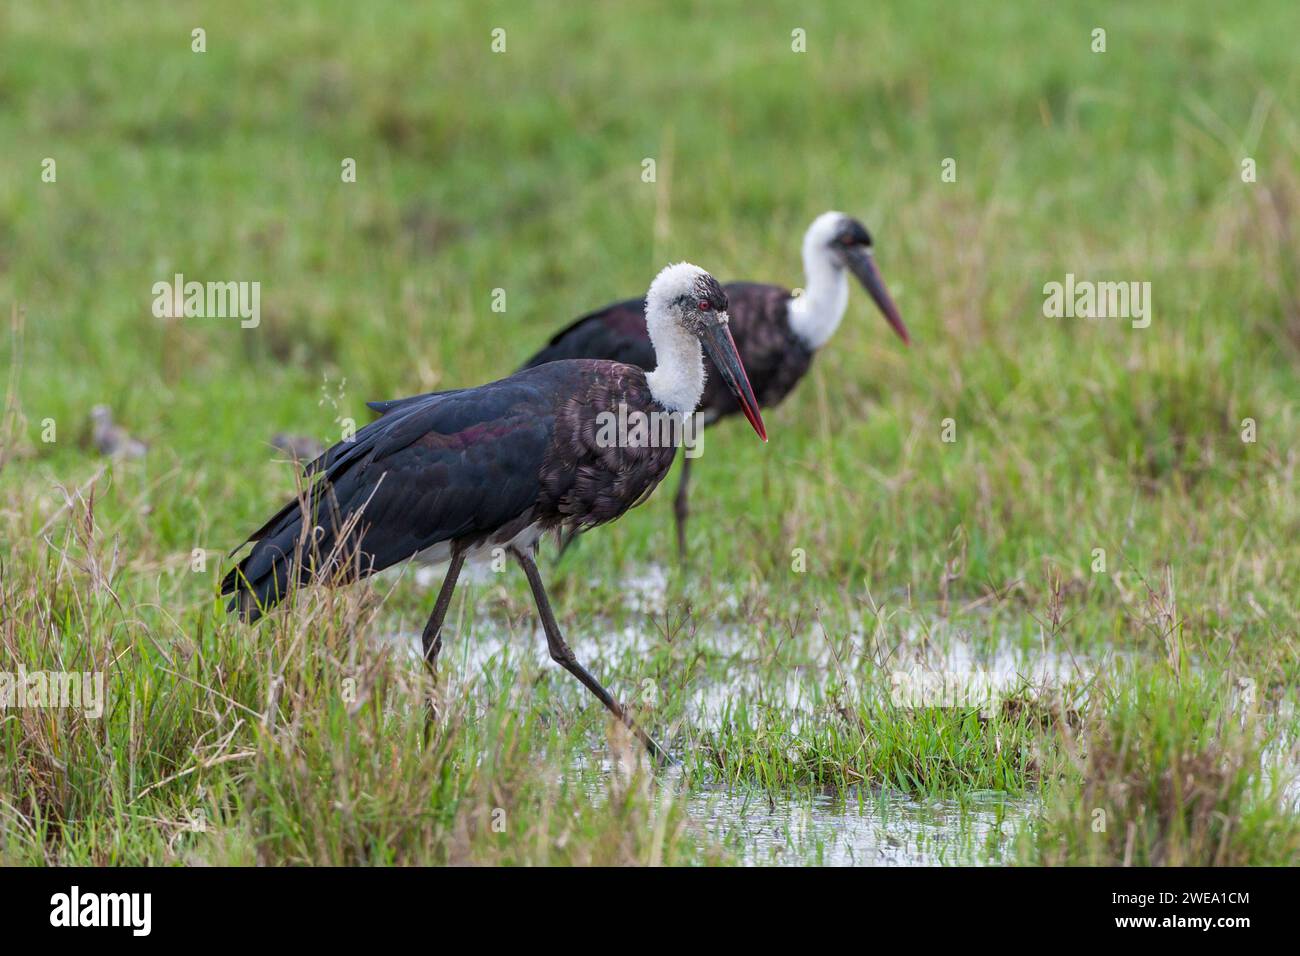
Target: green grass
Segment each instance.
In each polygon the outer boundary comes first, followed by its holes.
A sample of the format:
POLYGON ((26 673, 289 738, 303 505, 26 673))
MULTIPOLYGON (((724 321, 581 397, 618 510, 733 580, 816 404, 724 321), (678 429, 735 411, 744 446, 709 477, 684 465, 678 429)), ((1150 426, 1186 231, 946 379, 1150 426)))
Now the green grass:
POLYGON ((1059 786, 1043 822, 1034 829, 1027 859, 1037 863, 1110 865, 1292 865, 1300 855, 1300 820, 1278 808, 1286 806, 1285 787, 1294 782, 1295 764, 1280 766, 1276 756, 1269 762, 1257 713, 1238 697, 1236 707, 1227 706, 1231 698, 1214 686, 1222 678, 1174 677, 1163 671, 1139 671, 1102 696, 1075 765, 1059 786))
POLYGON ((995 790, 1031 808, 1025 834, 990 842, 988 859, 1034 862, 1275 862, 1295 852, 1292 804, 1259 782, 1294 760, 1299 618, 1300 84, 1294 4, 1060 5, 1047 16, 998 4, 760 5, 731 1, 611 8, 522 4, 294 4, 275 16, 253 2, 217 6, 7 3, 0 16, 0 369, 7 376, 0 428, 0 669, 104 671, 109 705, 102 721, 59 710, 0 711, 0 862, 727 863, 755 857, 701 823, 701 800, 722 790, 772 801, 887 793, 932 803, 995 790), (737 426, 714 429, 693 478, 692 568, 675 569, 666 493, 544 566, 562 624, 589 664, 683 757, 683 773, 650 775, 575 682, 544 658, 521 574, 490 576, 458 592, 447 637, 444 719, 431 747, 421 745, 422 674, 374 635, 419 631, 434 596, 410 576, 309 598, 256 629, 227 620, 213 594, 227 553, 296 487, 293 471, 267 444, 281 430, 334 440, 367 401, 500 378, 580 311, 641 292, 664 262, 688 258, 721 277, 802 283, 797 246, 808 221, 829 207, 861 216, 917 344, 905 351, 858 292, 838 333, 789 402, 767 414, 768 446, 737 426), (994 712, 891 703, 893 673, 940 670, 950 649, 1072 661, 1068 699, 1032 680, 994 712), (151 286, 173 275, 262 282, 262 324, 153 318, 151 286), (1043 317, 1041 287, 1066 275, 1151 282, 1153 324, 1043 317), (1225 765, 1208 830, 1165 813, 1161 788, 1185 758, 1225 765), (145 460, 107 463, 88 444, 88 414, 98 402, 151 447, 145 460), (1249 740, 1228 731, 1242 680, 1255 689, 1249 740), (629 605, 624 579, 663 566, 666 586, 629 605), (1106 805, 1110 828, 1096 840, 1079 807, 1106 805), (790 52, 791 29, 807 30, 808 53, 790 52), (357 183, 339 181, 344 157, 357 159, 357 183), (207 29, 207 53, 190 52, 194 27, 207 29), (490 52, 494 27, 507 29, 507 53, 490 52), (1107 53, 1089 50, 1095 26, 1107 29, 1107 53), (940 181, 943 158, 957 159, 957 182, 940 181), (1244 156, 1256 160, 1258 182, 1240 181, 1244 156), (44 158, 57 160, 57 183, 41 182, 44 158))

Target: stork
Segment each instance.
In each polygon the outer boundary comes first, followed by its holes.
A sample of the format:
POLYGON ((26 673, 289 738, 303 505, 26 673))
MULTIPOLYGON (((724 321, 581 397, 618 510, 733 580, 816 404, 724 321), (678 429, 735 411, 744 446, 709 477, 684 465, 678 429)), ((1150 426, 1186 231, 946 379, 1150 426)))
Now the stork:
MULTIPOLYGON (((761 407, 774 407, 788 395, 808 371, 813 357, 838 328, 847 306, 849 287, 845 271, 853 272, 903 342, 910 345, 909 334, 875 264, 872 238, 861 222, 841 212, 829 211, 817 217, 805 233, 802 251, 806 279, 800 296, 781 286, 737 281, 723 287, 730 303, 731 330, 761 407)), ((615 303, 581 317, 553 337, 523 368, 531 368, 562 359, 595 358, 619 361, 653 369, 657 357, 648 330, 645 299, 632 299, 615 303)), ((706 426, 742 410, 710 368, 700 408, 706 426)), ((679 558, 686 558, 686 529, 691 458, 685 455, 674 507, 679 558)))
POLYGON ((422 638, 424 661, 435 674, 443 623, 463 564, 503 548, 517 560, 527 577, 553 660, 574 675, 660 759, 665 751, 637 726, 613 696, 579 663, 557 624, 534 557, 539 539, 545 532, 573 533, 613 521, 648 497, 670 468, 676 447, 655 447, 653 434, 638 442, 598 442, 596 421, 603 412, 691 415, 705 389, 705 351, 762 439, 767 437, 758 406, 729 328, 728 297, 712 275, 686 262, 660 271, 646 297, 646 327, 656 360, 651 371, 614 361, 581 359, 550 363, 486 385, 372 404, 381 416, 306 466, 315 480, 301 498, 288 502, 247 540, 254 546, 223 579, 220 593, 230 596, 229 609, 254 622, 297 586, 346 583, 415 557, 449 564, 422 638))

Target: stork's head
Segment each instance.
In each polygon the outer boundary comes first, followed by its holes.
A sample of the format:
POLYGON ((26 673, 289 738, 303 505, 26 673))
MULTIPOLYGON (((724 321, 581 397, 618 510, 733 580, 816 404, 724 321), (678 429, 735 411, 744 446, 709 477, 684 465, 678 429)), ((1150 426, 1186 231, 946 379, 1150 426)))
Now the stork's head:
POLYGON ((909 334, 875 263, 872 237, 860 221, 841 212, 832 211, 824 213, 814 220, 805 235, 804 244, 805 261, 812 257, 827 257, 835 268, 850 270, 872 298, 890 325, 906 344, 910 344, 909 334))
MULTIPOLYGON (((757 403, 729 328, 728 301, 725 291, 713 276, 697 266, 683 262, 664 268, 651 284, 646 299, 647 324, 658 353, 664 337, 662 333, 670 329, 698 340, 720 374, 758 435, 766 442, 767 436, 757 403)), ((658 355, 661 364, 665 356, 658 355)))

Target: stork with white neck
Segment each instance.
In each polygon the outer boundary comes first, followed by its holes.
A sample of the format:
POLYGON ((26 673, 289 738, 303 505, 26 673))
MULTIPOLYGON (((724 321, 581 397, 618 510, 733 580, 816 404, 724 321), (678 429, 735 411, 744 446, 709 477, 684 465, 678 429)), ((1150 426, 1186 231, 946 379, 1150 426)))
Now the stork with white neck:
MULTIPOLYGON (((773 407, 781 402, 808 372, 814 355, 831 339, 846 311, 849 293, 848 273, 855 275, 899 337, 910 345, 909 334, 875 264, 872 238, 861 222, 843 213, 831 211, 817 217, 805 233, 802 248, 805 281, 801 295, 781 286, 749 282, 732 282, 724 287, 730 306, 730 329, 761 407, 773 407)), ((630 298, 586 315, 554 336, 524 367, 529 368, 562 359, 605 358, 654 369, 657 351, 646 319, 648 300, 630 298)), ((745 409, 731 396, 724 379, 706 362, 706 376, 699 406, 708 424, 745 409)), ((685 558, 690 458, 685 456, 674 508, 679 555, 685 558)))
POLYGON ((693 412, 705 387, 704 351, 763 440, 767 438, 756 401, 728 327, 727 296, 712 275, 686 262, 663 269, 649 289, 649 335, 659 356, 652 371, 613 361, 583 359, 555 362, 482 386, 371 404, 382 415, 306 467, 317 479, 302 498, 288 502, 248 539, 254 546, 221 582, 231 610, 254 622, 292 591, 311 584, 342 585, 415 557, 450 563, 422 640, 425 661, 433 671, 442 644, 441 629, 464 561, 490 557, 500 547, 515 556, 529 580, 552 658, 580 680, 658 756, 664 752, 577 660, 559 630, 535 561, 536 544, 544 533, 571 534, 613 521, 646 498, 669 471, 677 446, 655 444, 663 435, 651 430, 602 442, 601 417, 693 412))

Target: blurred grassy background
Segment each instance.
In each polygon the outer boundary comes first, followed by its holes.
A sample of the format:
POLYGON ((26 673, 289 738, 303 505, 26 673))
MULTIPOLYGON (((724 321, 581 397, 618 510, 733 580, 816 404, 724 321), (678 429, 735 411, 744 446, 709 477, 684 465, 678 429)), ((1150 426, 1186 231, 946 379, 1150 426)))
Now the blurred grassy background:
MULTIPOLYGON (((1109 571, 1147 575, 1175 563, 1182 591, 1215 629, 1234 618, 1244 593, 1283 613, 1300 584, 1300 510, 1294 490, 1299 335, 1296 11, 1285 2, 1231 12, 1195 2, 1162 11, 1065 3, 1045 17, 998 5, 608 5, 554 9, 525 4, 301 4, 272 15, 257 4, 143 6, 125 18, 112 4, 8 4, 0 60, 0 301, 23 312, 23 335, 4 337, 4 364, 17 376, 6 419, 5 494, 44 502, 8 515, 14 541, 46 521, 51 481, 80 482, 98 466, 82 443, 89 406, 101 401, 153 448, 146 464, 119 469, 101 508, 130 539, 130 560, 182 569, 190 548, 229 549, 294 482, 267 442, 279 430, 336 438, 340 416, 366 420, 363 401, 502 377, 576 313, 642 290, 662 263, 686 257, 726 277, 800 283, 799 236, 816 212, 839 207, 865 219, 918 346, 902 351, 861 294, 811 378, 773 418, 769 448, 728 427, 712 434, 718 465, 701 467, 696 547, 726 579, 764 579, 824 594, 859 584, 924 599, 949 591, 974 597, 1015 582, 1042 593, 1047 562, 1102 604, 1119 604, 1124 590, 1091 573, 1092 548, 1107 548, 1109 571), (1065 275, 1152 282, 1153 324, 1043 318, 1041 287, 1065 275), (262 326, 246 330, 230 319, 155 320, 151 285, 173 276, 262 282, 262 326), (790 575, 792 548, 809 552, 809 575, 790 575), (39 422, 56 420, 61 441, 41 443, 39 422), (1239 440, 1244 417, 1258 421, 1258 444, 1239 440), (58 182, 40 182, 42 158, 57 160, 58 182), (342 158, 356 158, 357 183, 340 182, 342 158), (1242 157, 1257 161, 1258 183, 1241 182, 1242 157), (190 52, 193 27, 206 29, 207 53, 190 52), (939 181, 945 157, 957 159, 957 183, 939 181), (957 443, 938 441, 944 418, 956 420, 957 443), (1093 27, 1107 29, 1107 52, 1091 52, 1093 27), (791 52, 792 29, 806 30, 808 53, 791 52), (492 289, 506 289, 507 312, 490 311, 492 289), (645 157, 657 160, 658 182, 640 180, 645 157), (506 30, 506 53, 490 51, 494 28, 506 30)), ((668 545, 668 505, 662 499, 586 543, 596 554, 658 558, 668 545)), ((193 599, 207 586, 186 573, 178 583, 193 599)))
MULTIPOLYGON (((788 524, 827 513, 860 525, 863 510, 923 521, 943 538, 975 505, 952 485, 987 469, 983 498, 1012 495, 1032 551, 1073 552, 1041 540, 1052 511, 1074 510, 1064 535, 1111 541, 1134 486, 1213 463, 1233 466, 1226 481, 1258 481, 1257 463, 1293 446, 1297 311, 1294 205, 1297 201, 1294 12, 1285 2, 1226 15, 1213 3, 1161 12, 1067 5, 1045 18, 997 7, 909 4, 888 8, 665 4, 548 10, 530 5, 297 5, 274 17, 257 5, 159 5, 123 18, 112 5, 15 4, 6 8, 0 88, 6 160, 0 173, 0 293, 29 316, 17 396, 31 442, 30 420, 53 416, 68 430, 99 400, 199 484, 203 503, 223 515, 223 542, 267 506, 246 471, 265 467, 267 437, 280 428, 332 434, 319 386, 346 380, 346 414, 361 416, 361 400, 499 378, 575 313, 640 290, 663 261, 689 257, 720 275, 799 283, 798 237, 817 211, 840 207, 867 220, 919 346, 900 353, 860 295, 812 383, 777 416, 770 450, 719 434, 737 469, 704 477, 712 489, 758 490, 757 472, 801 493, 782 504, 788 524), (1066 273, 1151 280, 1156 310, 1152 329, 1041 317, 1040 286, 1066 273), (150 316, 151 284, 180 270, 190 277, 262 281, 264 322, 256 331, 209 319, 168 325, 150 316), (1262 448, 1242 448, 1237 419, 1259 419, 1262 448), (951 414, 962 429, 955 448, 935 444, 940 420, 951 414), (1257 159, 1260 183, 1240 182, 1241 156, 1257 159), (892 490, 861 474, 863 462, 898 479, 892 490), (357 159, 358 183, 340 183, 341 158, 357 159), (206 28, 208 53, 190 52, 189 30, 206 28), (939 182, 942 158, 957 159, 958 183, 939 182), (1108 29, 1106 54, 1089 51, 1095 24, 1108 29), (657 159, 659 183, 641 183, 642 158, 657 159), (809 53, 790 52, 792 28, 807 30, 809 53), (58 161, 58 183, 39 181, 43 157, 58 161), (490 30, 507 30, 507 53, 490 52, 490 30), (495 287, 507 289, 508 312, 489 311, 495 287), (906 490, 914 468, 936 495, 906 490)), ((37 450, 58 471, 74 466, 65 446, 37 450)), ((182 520, 159 545, 188 546, 192 521, 182 520)))
MULTIPOLYGON (((1180 640, 1208 657, 1244 643, 1267 681, 1295 681, 1300 505, 1296 492, 1300 342, 1300 16, 1294 2, 1139 4, 724 3, 292 3, 274 12, 264 3, 6 3, 0 14, 0 366, 11 378, 0 428, 0 563, 43 587, 51 557, 32 545, 64 501, 55 485, 82 486, 102 464, 84 440, 90 406, 102 402, 152 449, 97 486, 97 521, 122 550, 115 585, 143 614, 201 633, 210 621, 218 560, 294 488, 293 471, 267 443, 280 430, 336 438, 339 416, 367 420, 363 402, 503 377, 577 313, 641 291, 665 262, 688 258, 719 276, 801 284, 800 236, 815 214, 834 207, 862 217, 917 344, 904 351, 861 293, 807 381, 768 421, 772 442, 761 447, 744 428, 716 428, 694 481, 696 576, 795 610, 874 597, 938 608, 1012 594, 1064 639, 1165 646, 1148 598, 1177 599, 1180 640), (1152 282, 1153 324, 1043 318, 1041 288, 1065 276, 1152 282), (251 331, 228 319, 154 319, 151 286, 178 271, 190 279, 260 281, 262 325, 251 331), (191 548, 213 552, 206 574, 190 573, 191 548), (807 550, 808 573, 791 574, 791 549, 807 550), (357 183, 339 181, 343 158, 356 158, 357 183), (1092 573, 1093 548, 1107 549, 1108 573, 1092 573), (941 161, 957 159, 957 182, 940 182, 941 161), (1241 182, 1242 158, 1256 160, 1258 182, 1241 182), (193 28, 206 29, 207 53, 190 51, 193 28), (57 160, 57 183, 41 182, 43 158, 57 160), (642 183, 642 159, 657 160, 657 183, 642 183), (1258 443, 1241 442, 1245 417, 1258 422, 1258 443), (807 30, 807 53, 790 51, 794 28, 807 30), (1091 52, 1093 28, 1107 30, 1107 52, 1091 52), (57 421, 59 441, 40 441, 44 418, 57 421), (507 312, 491 312, 492 289, 506 289, 507 312), (958 441, 940 442, 941 421, 951 417, 958 441), (496 27, 506 29, 506 53, 489 48, 496 27)), ((608 610, 619 570, 671 554, 671 504, 662 492, 555 570, 566 614, 608 610)), ((400 593, 393 606, 418 628, 428 595, 400 593)))

